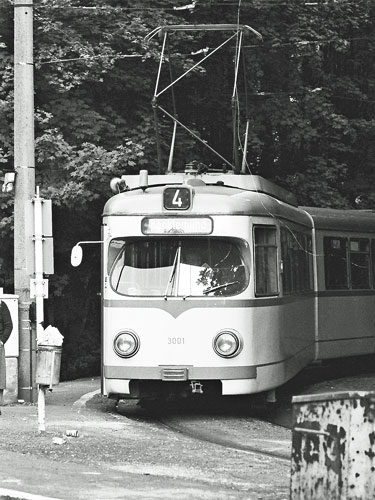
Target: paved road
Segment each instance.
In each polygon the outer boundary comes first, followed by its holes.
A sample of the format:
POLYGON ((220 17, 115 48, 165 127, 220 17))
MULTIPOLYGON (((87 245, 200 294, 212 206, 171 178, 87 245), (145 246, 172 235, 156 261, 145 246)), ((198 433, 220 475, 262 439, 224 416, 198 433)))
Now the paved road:
MULTIPOLYGON (((213 499, 217 500, 258 499, 287 500, 289 488, 289 465, 287 461, 228 448, 189 437, 164 427, 157 422, 132 419, 117 413, 113 402, 94 395, 99 388, 99 380, 70 382, 61 384, 47 397, 47 433, 39 434, 37 430, 37 407, 28 405, 5 406, 1 420, 3 436, 0 442, 0 495, 5 495, 10 490, 59 499, 97 499, 101 500, 122 499, 213 499), (79 431, 78 438, 65 438, 66 429, 79 431), (82 405, 81 396, 91 394, 87 405, 82 405), (63 444, 53 444, 56 439, 63 440, 63 444)), ((250 425, 243 431, 250 436, 252 431, 250 425)))
MULTIPOLYGON (((369 391, 374 389, 374 375, 370 369, 363 372, 364 364, 356 365, 347 359, 344 372, 340 364, 307 371, 279 392, 280 404, 268 412, 267 418, 274 423, 259 421, 247 398, 234 398, 195 408, 182 407, 164 408, 164 412, 142 409, 133 402, 121 402, 117 412, 114 402, 99 396, 99 379, 92 379, 61 383, 46 397, 47 433, 38 433, 37 406, 24 404, 4 407, 0 422, 2 435, 0 441, 0 498, 19 498, 32 500, 61 499, 69 500, 162 499, 285 500, 289 498, 289 461, 282 457, 289 453, 291 430, 273 424, 291 425, 291 394, 360 390, 369 391), (66 430, 78 430, 78 437, 66 437, 66 430), (250 451, 251 447, 272 453, 265 455, 250 451), (272 455, 275 451, 280 454, 279 459, 272 455)), ((373 359, 369 363, 370 368, 374 366, 373 359)))

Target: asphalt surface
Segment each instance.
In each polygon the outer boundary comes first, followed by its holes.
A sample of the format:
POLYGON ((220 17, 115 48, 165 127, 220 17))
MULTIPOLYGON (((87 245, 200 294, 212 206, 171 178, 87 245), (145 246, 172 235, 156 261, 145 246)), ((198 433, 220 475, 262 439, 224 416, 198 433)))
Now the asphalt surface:
POLYGON ((46 432, 38 432, 38 405, 20 404, 5 406, 0 417, 0 499, 15 498, 33 500, 60 499, 97 499, 101 500, 124 499, 208 499, 285 500, 289 499, 291 429, 291 395, 345 391, 373 391, 375 384, 374 358, 369 357, 366 362, 348 360, 308 370, 279 391, 279 404, 265 410, 251 404, 248 398, 224 398, 215 402, 202 400, 195 404, 181 403, 142 408, 133 401, 122 402, 116 407, 115 402, 99 396, 100 383, 99 378, 60 383, 46 398, 46 432), (66 435, 77 433, 76 437, 66 435))
MULTIPOLYGON (((114 402, 98 396, 99 379, 62 383, 54 388, 53 393, 47 394, 46 409, 46 432, 38 433, 37 409, 35 405, 20 404, 3 407, 1 422, 2 437, 0 443, 0 498, 61 499, 173 499, 270 499, 283 500, 288 498, 289 484, 289 461, 228 447, 194 438, 172 429, 152 417, 152 412, 145 419, 143 409, 138 416, 134 402, 128 418, 121 407, 116 411, 114 402), (78 437, 66 437, 67 431, 78 430, 78 437), (38 496, 27 497, 25 493, 38 496)), ((258 424, 254 418, 254 426, 249 423, 244 435, 255 439, 255 430, 258 424)), ((257 439, 261 439, 264 428, 259 430, 257 439)))

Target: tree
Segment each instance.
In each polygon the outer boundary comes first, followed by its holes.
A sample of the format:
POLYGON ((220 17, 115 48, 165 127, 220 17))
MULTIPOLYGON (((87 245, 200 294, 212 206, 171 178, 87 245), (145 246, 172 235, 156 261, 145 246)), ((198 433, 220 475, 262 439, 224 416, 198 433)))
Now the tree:
MULTIPOLYGON (((374 208, 375 94, 375 44, 374 33, 375 7, 370 0, 323 1, 313 5, 295 0, 252 0, 237 2, 199 1, 195 9, 174 10, 188 4, 182 1, 163 0, 156 5, 150 0, 133 2, 113 0, 43 0, 35 5, 35 100, 37 184, 41 187, 41 195, 52 199, 55 242, 55 275, 50 278, 49 320, 64 333, 63 376, 84 375, 99 369, 99 308, 96 294, 99 290, 99 248, 85 249, 84 264, 77 270, 69 267, 70 248, 80 239, 100 239, 100 216, 104 202, 110 196, 109 179, 147 167, 151 173, 157 169, 155 134, 151 102, 158 70, 161 41, 157 36, 145 39, 158 25, 187 23, 240 23, 250 25, 262 34, 263 42, 246 35, 238 81, 239 115, 238 132, 240 149, 243 145, 246 120, 250 123, 247 160, 249 171, 273 180, 297 193, 301 204, 337 207, 374 208), (87 355, 84 359, 75 355, 78 342, 87 355)), ((235 40, 175 85, 176 110, 179 119, 228 159, 232 159, 232 106, 235 40)), ((0 0, 0 170, 13 170, 13 5, 7 0, 0 0)), ((206 46, 209 51, 223 41, 223 33, 185 32, 171 35, 168 59, 175 77, 197 62, 206 46)), ((0 193, 1 219, 0 284, 11 290, 13 260, 12 249, 13 199, 11 193, 0 193)), ((177 136, 175 167, 182 170, 186 162, 196 159, 221 169, 221 162, 179 127, 177 136)), ((163 161, 166 165, 172 130, 171 121, 160 113, 163 161)), ((165 92, 159 101, 169 112, 173 111, 171 92, 165 92)), ((164 65, 160 85, 168 85, 171 76, 164 65)))

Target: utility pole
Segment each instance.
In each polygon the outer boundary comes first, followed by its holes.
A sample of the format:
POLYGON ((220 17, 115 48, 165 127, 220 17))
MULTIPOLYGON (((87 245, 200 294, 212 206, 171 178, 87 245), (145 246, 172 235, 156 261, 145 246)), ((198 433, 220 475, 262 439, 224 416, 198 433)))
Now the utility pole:
POLYGON ((34 380, 33 358, 35 358, 35 332, 31 330, 30 315, 30 278, 26 269, 26 212, 29 208, 29 202, 35 194, 35 160, 34 137, 34 85, 33 56, 33 0, 14 0, 14 165, 16 174, 15 185, 14 230, 14 280, 15 294, 19 296, 19 377, 18 398, 28 402, 34 402, 36 398, 36 388, 34 380))

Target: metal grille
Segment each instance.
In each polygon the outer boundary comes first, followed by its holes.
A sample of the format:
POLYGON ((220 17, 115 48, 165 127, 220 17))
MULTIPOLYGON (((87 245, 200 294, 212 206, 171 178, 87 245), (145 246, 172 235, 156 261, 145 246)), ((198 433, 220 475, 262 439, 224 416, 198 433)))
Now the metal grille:
POLYGON ((188 369, 186 368, 163 368, 161 373, 163 382, 164 381, 186 381, 188 378, 188 369))

